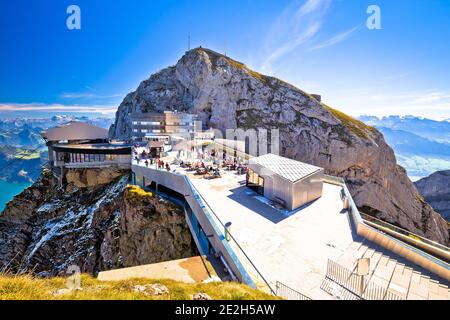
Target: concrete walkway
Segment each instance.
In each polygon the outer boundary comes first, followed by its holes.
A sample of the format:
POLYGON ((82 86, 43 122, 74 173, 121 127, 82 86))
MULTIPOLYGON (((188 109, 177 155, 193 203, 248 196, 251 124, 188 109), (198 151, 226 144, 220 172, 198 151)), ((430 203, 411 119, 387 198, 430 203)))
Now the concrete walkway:
POLYGON ((98 280, 105 281, 116 281, 134 278, 163 279, 170 279, 190 283, 210 281, 220 281, 220 280, 208 260, 204 257, 197 256, 193 257, 168 261, 152 264, 138 266, 100 272, 98 275, 98 280))
POLYGON ((234 172, 225 172, 221 179, 208 180, 189 175, 190 180, 222 222, 232 222, 231 233, 265 278, 275 287, 275 282, 279 281, 313 299, 328 299, 333 298, 319 288, 326 272, 327 260, 338 258, 353 241, 353 236, 349 221, 346 213, 341 213, 343 203, 340 197, 341 187, 325 183, 322 197, 314 202, 292 212, 274 208, 262 197, 245 187, 245 175, 238 175, 234 172))

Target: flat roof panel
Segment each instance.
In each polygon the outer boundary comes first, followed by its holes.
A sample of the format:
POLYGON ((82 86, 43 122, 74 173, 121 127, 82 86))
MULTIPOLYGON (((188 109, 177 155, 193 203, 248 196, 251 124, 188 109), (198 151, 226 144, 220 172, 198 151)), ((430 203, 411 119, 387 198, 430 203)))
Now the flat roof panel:
POLYGON ((257 164, 290 181, 295 182, 304 178, 318 171, 322 170, 322 168, 287 158, 283 157, 273 154, 267 154, 249 160, 249 164, 257 164))
POLYGON ((49 141, 72 140, 87 140, 108 139, 108 130, 106 129, 94 126, 87 123, 75 121, 72 121, 65 124, 47 129, 40 134, 49 141))

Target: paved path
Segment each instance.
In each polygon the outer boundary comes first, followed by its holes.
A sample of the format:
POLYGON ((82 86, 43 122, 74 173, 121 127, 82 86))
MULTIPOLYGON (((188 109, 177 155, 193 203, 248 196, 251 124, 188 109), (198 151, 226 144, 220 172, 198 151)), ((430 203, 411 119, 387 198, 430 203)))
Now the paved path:
POLYGON ((288 212, 271 207, 264 198, 249 190, 245 185, 245 175, 238 175, 233 172, 226 172, 221 179, 208 180, 190 176, 192 182, 215 212, 223 223, 232 222, 232 234, 265 278, 273 284, 279 281, 300 292, 314 299, 331 299, 329 295, 319 288, 326 272, 327 260, 339 257, 353 240, 353 236, 346 213, 341 213, 342 203, 340 196, 341 187, 324 183, 323 196, 319 199, 308 205, 292 212, 288 212))
POLYGON ((124 280, 134 278, 165 279, 171 279, 188 283, 192 283, 215 280, 216 281, 220 281, 208 260, 204 260, 199 256, 168 261, 152 264, 138 266, 100 272, 98 275, 98 279, 104 281, 113 281, 124 280))

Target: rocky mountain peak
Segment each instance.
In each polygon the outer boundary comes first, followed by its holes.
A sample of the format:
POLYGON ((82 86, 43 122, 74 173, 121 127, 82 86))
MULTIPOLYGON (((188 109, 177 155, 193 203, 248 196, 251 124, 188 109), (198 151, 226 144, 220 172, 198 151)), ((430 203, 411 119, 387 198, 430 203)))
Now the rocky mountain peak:
POLYGON ((444 170, 442 171, 438 171, 434 173, 427 177, 421 179, 414 184, 427 202, 431 204, 433 208, 443 215, 450 222, 450 170, 444 170))
POLYGON ((408 178, 404 169, 397 165, 393 151, 386 143, 381 133, 374 128, 320 102, 313 96, 292 85, 274 77, 265 76, 248 68, 245 64, 206 48, 197 48, 187 52, 175 65, 157 72, 141 83, 137 89, 127 95, 117 110, 115 122, 111 127, 109 133, 112 138, 127 139, 131 138, 131 124, 130 115, 134 112, 161 112, 165 110, 179 110, 197 114, 206 126, 223 130, 239 128, 246 129, 255 128, 280 129, 280 152, 284 156, 326 168, 327 173, 344 177, 358 206, 365 212, 441 243, 448 244, 449 236, 447 223, 421 198, 412 182, 408 178))

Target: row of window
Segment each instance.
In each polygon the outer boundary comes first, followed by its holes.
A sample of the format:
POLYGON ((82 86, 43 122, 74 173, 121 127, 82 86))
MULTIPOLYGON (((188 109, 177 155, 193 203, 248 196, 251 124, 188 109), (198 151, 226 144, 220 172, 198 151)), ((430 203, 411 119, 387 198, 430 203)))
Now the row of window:
POLYGON ((140 129, 133 129, 133 132, 138 133, 138 132, 145 133, 161 133, 166 131, 164 130, 156 129, 152 130, 144 129, 138 130, 140 129))
POLYGON ((133 121, 132 124, 135 125, 164 125, 164 122, 148 121, 133 121))
MULTIPOLYGON (((136 133, 164 133, 168 131, 161 129, 152 129, 154 130, 146 129, 133 129, 133 132, 136 133)), ((180 133, 193 132, 193 130, 189 130, 184 128, 180 128, 169 131, 175 133, 180 133)))
POLYGON ((146 137, 144 138, 146 141, 159 142, 169 143, 169 138, 167 137, 161 137, 163 138, 155 137, 146 137))
POLYGON ((247 184, 248 186, 263 187, 264 187, 264 178, 260 177, 257 173, 250 169, 248 169, 247 184))
POLYGON ((156 126, 162 125, 177 126, 194 126, 194 123, 192 122, 169 122, 165 123, 164 121, 159 122, 153 121, 133 121, 132 124, 135 125, 147 126, 151 125, 156 126))
POLYGON ((89 154, 69 153, 58 153, 57 156, 57 160, 59 161, 63 161, 67 163, 72 163, 93 162, 97 162, 114 161, 117 159, 117 155, 107 154, 89 154))

